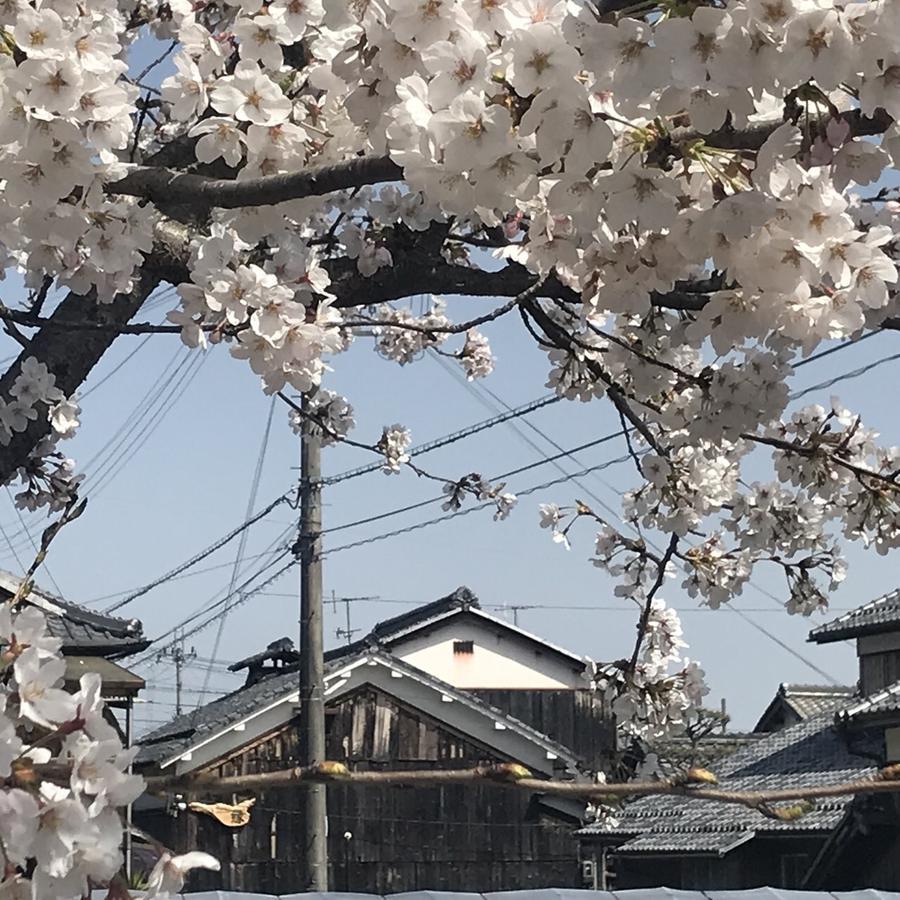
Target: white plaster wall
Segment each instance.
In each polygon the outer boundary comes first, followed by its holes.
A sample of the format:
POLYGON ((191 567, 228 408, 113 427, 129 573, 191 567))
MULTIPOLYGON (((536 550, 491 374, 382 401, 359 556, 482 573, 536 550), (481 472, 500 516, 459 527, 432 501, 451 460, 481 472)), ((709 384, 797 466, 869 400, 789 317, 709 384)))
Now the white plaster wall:
POLYGON ((456 687, 490 689, 562 689, 587 687, 586 683, 573 667, 549 651, 541 651, 528 641, 488 622, 461 618, 450 619, 427 634, 400 640, 392 646, 392 653, 400 659, 456 687), (474 649, 472 654, 454 654, 453 641, 473 641, 474 649))

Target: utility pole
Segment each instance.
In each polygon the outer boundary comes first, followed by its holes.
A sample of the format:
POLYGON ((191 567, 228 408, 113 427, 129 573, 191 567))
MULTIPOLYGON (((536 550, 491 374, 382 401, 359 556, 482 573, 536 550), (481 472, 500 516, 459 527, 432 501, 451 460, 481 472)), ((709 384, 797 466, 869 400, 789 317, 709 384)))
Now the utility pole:
POLYGON ((177 632, 172 645, 159 653, 157 659, 161 660, 166 657, 171 657, 175 667, 176 691, 176 703, 175 716, 182 716, 183 670, 185 665, 196 658, 195 648, 191 647, 190 651, 185 654, 184 645, 184 637, 179 637, 177 632))
MULTIPOLYGON (((301 424, 300 528, 295 551, 300 559, 299 714, 299 753, 301 766, 309 766, 325 761, 324 667, 321 538, 321 435, 314 423, 304 414, 301 424)), ((306 891, 328 891, 327 829, 326 788, 324 784, 308 782, 300 793, 303 827, 303 858, 306 875, 306 891)), ((300 405, 304 412, 308 412, 315 390, 303 394, 300 405)))

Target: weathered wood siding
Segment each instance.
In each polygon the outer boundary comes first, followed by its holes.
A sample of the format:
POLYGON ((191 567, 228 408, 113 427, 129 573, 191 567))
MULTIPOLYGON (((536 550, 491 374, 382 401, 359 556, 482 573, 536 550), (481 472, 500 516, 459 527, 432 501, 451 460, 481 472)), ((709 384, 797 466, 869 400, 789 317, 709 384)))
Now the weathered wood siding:
POLYGON ((615 732, 613 720, 601 693, 587 689, 579 690, 475 690, 469 691, 489 704, 531 726, 571 750, 585 767, 593 771, 608 771, 615 746, 615 732))
MULTIPOLYGON (((387 893, 422 889, 491 891, 532 887, 579 885, 578 854, 573 824, 530 816, 530 796, 493 786, 450 785, 424 789, 342 786, 328 785, 330 885, 333 890, 387 893)), ((306 881, 301 865, 303 831, 297 786, 259 793, 249 826, 232 832, 209 817, 187 812, 175 818, 158 817, 138 823, 179 851, 200 847, 220 858, 222 873, 196 873, 187 889, 227 889, 280 894, 303 890, 306 881)), ((458 768, 499 761, 493 753, 389 696, 367 687, 329 706, 327 713, 327 755, 356 768, 458 768)), ((293 724, 253 744, 208 770, 221 775, 249 774, 283 768, 297 763, 297 732, 293 724)))

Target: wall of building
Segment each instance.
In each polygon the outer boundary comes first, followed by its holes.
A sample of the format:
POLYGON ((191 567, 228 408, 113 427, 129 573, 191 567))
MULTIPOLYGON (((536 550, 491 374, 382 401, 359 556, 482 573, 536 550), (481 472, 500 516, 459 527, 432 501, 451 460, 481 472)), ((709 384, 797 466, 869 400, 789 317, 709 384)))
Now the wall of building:
MULTIPOLYGON (((720 857, 714 854, 682 853, 667 855, 619 855, 611 848, 606 855, 606 887, 614 891, 638 888, 666 887, 685 890, 741 890, 764 886, 789 889, 801 888, 803 878, 815 859, 827 836, 764 835, 756 838, 720 857)), ((584 844, 582 857, 594 860, 595 882, 587 887, 603 887, 601 844, 584 844)))
MULTIPOLYGON (((488 785, 457 785, 411 790, 400 788, 332 784, 328 788, 330 884, 335 890, 385 893, 418 890, 509 890, 529 887, 574 886, 579 882, 577 845, 573 834, 574 824, 539 816, 525 793, 488 785)), ((138 816, 138 824, 178 851, 202 847, 222 861, 221 873, 199 872, 192 877, 191 889, 215 889, 284 894, 304 889, 301 847, 303 826, 298 787, 259 792, 247 827, 230 831, 210 817, 187 812, 174 819, 161 814, 138 816)), ((327 714, 327 758, 343 760, 353 768, 458 768, 499 761, 492 751, 452 732, 419 711, 405 707, 386 694, 367 687, 330 705, 327 714)), ((293 723, 207 770, 224 776, 269 771, 297 764, 297 730, 293 723)), ((211 800, 201 795, 185 799, 211 800)))
POLYGON ((587 683, 580 668, 558 655, 485 620, 470 616, 457 615, 423 633, 397 643, 392 648, 392 652, 399 658, 456 687, 467 689, 545 689, 586 688, 587 683), (472 644, 471 652, 460 652, 460 645, 472 644))
POLYGON ((541 732, 569 749, 575 754, 582 766, 592 771, 610 771, 616 746, 615 728, 610 710, 601 693, 589 689, 573 690, 507 690, 489 689, 471 691, 474 695, 496 708, 541 732))

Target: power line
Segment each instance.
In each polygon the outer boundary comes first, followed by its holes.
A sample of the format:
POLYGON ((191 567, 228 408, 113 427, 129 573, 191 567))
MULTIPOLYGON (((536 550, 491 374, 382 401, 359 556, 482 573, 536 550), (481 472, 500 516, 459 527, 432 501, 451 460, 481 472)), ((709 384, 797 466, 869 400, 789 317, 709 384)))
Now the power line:
POLYGON ((137 347, 126 356, 108 373, 99 381, 79 396, 79 403, 101 387, 113 377, 139 353, 147 344, 154 335, 152 333, 146 335, 139 343, 137 347))
POLYGON ((84 464, 84 470, 88 472, 97 462, 102 467, 102 459, 112 445, 118 441, 117 448, 127 439, 129 429, 133 428, 135 418, 140 419, 143 410, 152 405, 191 358, 190 354, 184 352, 184 348, 178 348, 167 363, 158 379, 146 391, 143 396, 128 414, 122 423, 109 440, 91 457, 84 464))
MULTIPOLYGON (((215 616, 206 620, 188 631, 181 631, 188 625, 223 606, 229 610, 240 604, 227 605, 232 596, 241 596, 241 602, 259 593, 297 562, 293 559, 272 576, 245 594, 242 593, 255 579, 262 576, 286 556, 291 553, 291 542, 280 546, 275 546, 284 537, 293 530, 293 525, 271 544, 266 555, 279 554, 263 565, 240 585, 223 597, 211 601, 189 616, 152 640, 151 644, 156 644, 178 631, 182 632, 182 637, 189 637, 201 630, 215 620, 215 616)), ((155 656, 155 650, 140 657, 136 664, 140 664, 155 656)))
MULTIPOLYGON (((5 490, 10 501, 13 505, 17 516, 23 529, 26 532, 36 558, 38 554, 38 546, 31 533, 28 531, 27 526, 21 511, 16 503, 10 488, 7 484, 5 490)), ((58 595, 62 597, 62 591, 46 564, 43 560, 43 567, 44 571, 51 582, 58 595)), ((25 575, 25 567, 22 567, 22 574, 25 575)))
MULTIPOLYGON (((343 551, 415 531, 488 508, 495 508, 494 501, 488 501, 475 506, 465 508, 422 522, 389 532, 364 539, 323 551, 323 557, 343 551)), ((516 492, 517 497, 526 496, 571 480, 573 475, 566 475, 516 492)), ((631 459, 629 453, 620 457, 587 468, 575 474, 578 478, 627 461, 631 459)))
MULTIPOLYGON (((550 457, 546 457, 493 477, 491 481, 497 481, 515 476, 542 466, 572 453, 592 448, 624 435, 624 430, 620 430, 550 457)), ((407 512, 447 499, 445 494, 385 512, 323 530, 322 535, 329 534, 392 517, 407 512)), ((479 508, 494 505, 491 501, 479 508)), ((573 477, 567 474, 564 480, 568 480, 573 477)), ((576 478, 583 473, 574 473, 576 478)), ((587 471, 595 471, 593 467, 587 471)))
MULTIPOLYGON (((179 575, 174 576, 168 579, 168 581, 175 581, 189 578, 230 567, 233 565, 233 561, 222 563, 185 572, 179 575)), ((130 588, 93 598, 85 604, 91 606, 106 600, 125 595, 136 589, 132 587, 130 588)), ((269 555, 268 551, 256 554, 245 557, 245 561, 250 562, 269 555)), ((293 529, 293 522, 291 526, 293 529)))
MULTIPOLYGON (((479 394, 474 384, 465 379, 457 367, 451 365, 444 357, 432 352, 432 358, 441 365, 447 373, 453 376, 456 381, 488 408, 497 409, 487 399, 479 394)), ((523 425, 531 430, 558 451, 564 454, 577 465, 584 466, 583 462, 574 456, 573 452, 567 451, 557 442, 549 436, 534 423, 527 419, 523 419, 523 425)), ((608 512, 617 515, 616 511, 577 477, 573 477, 572 481, 589 497, 608 512)), ((544 450, 524 433, 515 422, 506 422, 511 430, 527 445, 542 455, 546 455, 544 450)), ((482 382, 477 386, 492 398, 495 402, 509 410, 508 404, 482 382)), ((618 493, 606 480, 595 473, 594 477, 604 486, 618 493)), ((554 468, 564 474, 569 474, 558 460, 553 460, 554 468)))
POLYGON ((900 360, 900 353, 895 353, 853 370, 843 373, 843 374, 819 383, 791 395, 791 400, 796 400, 813 392, 831 387, 841 382, 859 377, 888 362, 900 360))
POLYGON ((208 353, 191 358, 190 364, 177 383, 159 405, 157 409, 148 417, 140 431, 133 436, 129 433, 131 440, 114 461, 109 461, 105 472, 89 476, 88 481, 92 477, 96 480, 92 489, 92 496, 96 496, 109 485, 128 463, 133 460, 171 410, 175 407, 208 359, 208 353))
MULTIPOLYGON (((245 515, 247 518, 251 517, 257 498, 265 459, 270 437, 275 405, 277 397, 273 395, 270 405, 261 445, 253 477, 245 515)), ((203 684, 204 691, 208 686, 210 679, 218 654, 222 636, 227 618, 227 611, 220 617, 210 659, 203 684)), ((240 566, 242 562, 248 536, 248 531, 244 530, 241 535, 228 588, 229 593, 233 590, 237 580, 240 566)))
MULTIPOLYGON (((290 496, 286 493, 275 499, 258 513, 252 516, 202 551, 168 572, 131 593, 126 597, 104 609, 104 613, 114 612, 144 595, 156 587, 168 581, 173 580, 197 563, 213 554, 267 515, 290 496)), ((228 563, 222 565, 234 565, 234 563, 228 563)), ((268 554, 265 552, 259 556, 268 554)))
MULTIPOLYGON (((410 455, 420 456, 501 424, 505 423, 560 401, 563 397, 554 394, 522 405, 513 409, 508 407, 506 412, 429 442, 424 443, 410 449, 410 455)), ((382 463, 374 463, 355 468, 336 475, 323 478, 322 485, 327 486, 382 469, 382 463)))

